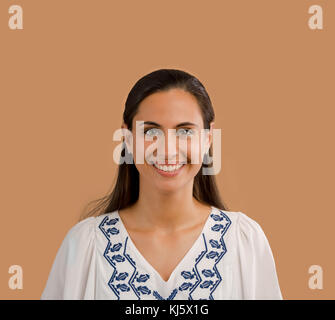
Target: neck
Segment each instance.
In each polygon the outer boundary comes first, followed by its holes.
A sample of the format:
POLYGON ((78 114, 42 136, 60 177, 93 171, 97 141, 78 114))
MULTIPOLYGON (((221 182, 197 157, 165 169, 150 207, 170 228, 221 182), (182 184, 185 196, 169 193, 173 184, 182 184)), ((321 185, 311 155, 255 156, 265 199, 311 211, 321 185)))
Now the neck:
POLYGON ((204 210, 208 210, 208 206, 205 205, 196 200, 193 196, 193 180, 192 183, 181 189, 171 192, 160 192, 156 190, 151 190, 150 185, 140 185, 140 189, 139 198, 134 207, 136 207, 136 212, 140 212, 139 216, 136 219, 138 227, 144 228, 148 230, 160 230, 167 232, 177 231, 192 226, 196 222, 203 219, 203 214, 204 210))

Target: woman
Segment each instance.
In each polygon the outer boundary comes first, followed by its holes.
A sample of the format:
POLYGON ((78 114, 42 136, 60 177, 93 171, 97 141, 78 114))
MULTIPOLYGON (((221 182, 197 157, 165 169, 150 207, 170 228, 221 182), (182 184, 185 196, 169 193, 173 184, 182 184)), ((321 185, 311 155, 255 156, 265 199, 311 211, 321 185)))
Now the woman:
POLYGON ((205 166, 203 160, 212 155, 214 113, 209 96, 200 81, 186 72, 172 69, 161 69, 144 76, 134 86, 128 95, 123 116, 122 130, 127 133, 123 144, 126 158, 133 160, 119 164, 118 176, 113 192, 104 198, 98 207, 70 229, 58 251, 41 299, 176 299, 180 300, 219 299, 282 299, 273 256, 267 239, 260 225, 242 212, 229 211, 222 202, 213 175, 202 173, 205 166), (208 128, 206 135, 201 136, 200 131, 208 128), (200 145, 205 148, 196 148, 192 155, 191 149, 200 145), (138 160, 145 158, 142 163, 138 160))

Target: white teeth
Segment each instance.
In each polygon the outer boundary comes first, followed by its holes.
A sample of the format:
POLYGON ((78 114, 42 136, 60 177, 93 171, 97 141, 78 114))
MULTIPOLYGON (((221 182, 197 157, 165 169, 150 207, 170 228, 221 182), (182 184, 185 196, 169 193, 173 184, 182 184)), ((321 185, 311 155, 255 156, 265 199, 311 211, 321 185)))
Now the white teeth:
POLYGON ((176 165, 170 166, 165 166, 167 165, 162 166, 157 164, 154 164, 154 166, 163 171, 170 172, 177 170, 182 167, 183 164, 176 165))

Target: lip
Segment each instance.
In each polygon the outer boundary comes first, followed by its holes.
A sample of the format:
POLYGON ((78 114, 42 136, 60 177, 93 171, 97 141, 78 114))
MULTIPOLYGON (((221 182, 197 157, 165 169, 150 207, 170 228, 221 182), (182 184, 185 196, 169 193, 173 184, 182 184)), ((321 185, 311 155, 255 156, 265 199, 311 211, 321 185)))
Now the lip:
MULTIPOLYGON (((153 165, 152 166, 154 169, 155 170, 161 175, 165 177, 172 177, 176 176, 182 171, 185 166, 185 164, 183 164, 179 169, 172 172, 167 172, 159 169, 153 165)), ((165 166, 171 166, 171 164, 167 165, 165 166)), ((174 167, 177 164, 173 164, 174 167)), ((162 165, 161 163, 160 165, 162 165)))
POLYGON ((184 165, 186 163, 177 163, 173 164, 165 163, 154 163, 161 166, 173 166, 180 165, 180 164, 184 165))

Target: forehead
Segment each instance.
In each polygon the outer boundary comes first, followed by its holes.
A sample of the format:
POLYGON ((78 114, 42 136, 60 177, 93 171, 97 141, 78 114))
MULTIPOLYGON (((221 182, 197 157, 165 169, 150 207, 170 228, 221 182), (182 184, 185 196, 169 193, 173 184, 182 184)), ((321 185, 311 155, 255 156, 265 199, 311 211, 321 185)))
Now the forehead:
POLYGON ((147 97, 140 103, 138 111, 133 120, 133 121, 137 121, 141 120, 146 121, 153 121, 165 127, 173 127, 179 123, 184 122, 192 122, 198 124, 200 127, 203 126, 203 120, 200 107, 195 97, 191 94, 181 89, 172 89, 162 92, 157 92, 152 94, 147 97))

